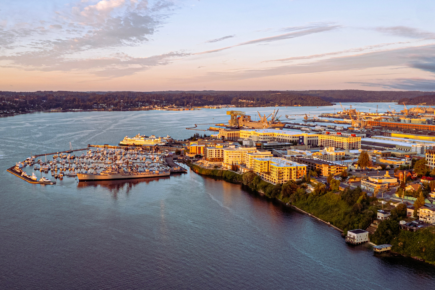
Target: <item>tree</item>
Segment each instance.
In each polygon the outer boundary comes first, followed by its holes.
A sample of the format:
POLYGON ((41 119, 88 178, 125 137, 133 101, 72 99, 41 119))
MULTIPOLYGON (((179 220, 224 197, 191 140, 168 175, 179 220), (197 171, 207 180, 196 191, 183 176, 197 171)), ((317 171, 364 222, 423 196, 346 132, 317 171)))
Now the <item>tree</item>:
POLYGON ((366 151, 362 151, 357 162, 358 166, 363 169, 367 168, 367 167, 371 166, 372 163, 369 155, 366 151))
POLYGON ((349 175, 348 171, 346 169, 341 173, 341 177, 343 181, 347 179, 349 175))
POLYGON ((431 173, 430 171, 430 176, 433 177, 435 177, 435 166, 434 169, 432 169, 431 173))
POLYGON ((327 178, 327 183, 330 184, 331 184, 331 182, 333 179, 333 174, 332 176, 331 172, 327 178))
POLYGON ((414 166, 414 172, 418 174, 420 176, 426 175, 426 174, 429 170, 428 165, 427 167, 427 162, 425 158, 424 158, 417 161, 414 166))
POLYGON ((339 180, 333 179, 332 179, 330 184, 331 190, 335 191, 339 190, 340 182, 339 180))
POLYGON ((431 192, 435 191, 435 181, 433 180, 432 181, 431 180, 429 184, 431 192))
POLYGON ((414 203, 414 217, 417 217, 417 213, 418 209, 419 209, 423 206, 425 205, 425 199, 422 192, 420 192, 420 194, 416 201, 414 203))
POLYGON ((406 205, 402 203, 403 204, 400 204, 395 208, 391 210, 391 214, 390 219, 395 220, 399 220, 403 219, 407 217, 407 209, 406 205))
POLYGON ((298 186, 294 181, 291 180, 287 182, 282 186, 282 194, 283 198, 289 197, 296 192, 299 187, 298 186))

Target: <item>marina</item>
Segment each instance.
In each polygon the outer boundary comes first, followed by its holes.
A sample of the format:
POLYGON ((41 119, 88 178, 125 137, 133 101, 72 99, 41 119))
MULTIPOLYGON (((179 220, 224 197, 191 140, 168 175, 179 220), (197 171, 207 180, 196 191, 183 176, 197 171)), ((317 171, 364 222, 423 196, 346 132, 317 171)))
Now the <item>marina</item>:
POLYGON ((15 166, 11 167, 6 171, 31 184, 53 185, 57 183, 44 176, 39 178, 35 175, 35 171, 39 171, 48 175, 50 171, 52 178, 61 180, 66 177, 71 178, 77 178, 78 182, 106 180, 134 179, 167 177, 174 173, 185 173, 186 169, 175 163, 170 155, 169 150, 163 152, 144 147, 121 147, 105 145, 90 145, 86 148, 31 156, 21 162, 17 162, 15 166), (86 151, 80 155, 75 155, 74 152, 79 152, 86 151), (38 159, 38 157, 44 157, 45 159, 38 159))

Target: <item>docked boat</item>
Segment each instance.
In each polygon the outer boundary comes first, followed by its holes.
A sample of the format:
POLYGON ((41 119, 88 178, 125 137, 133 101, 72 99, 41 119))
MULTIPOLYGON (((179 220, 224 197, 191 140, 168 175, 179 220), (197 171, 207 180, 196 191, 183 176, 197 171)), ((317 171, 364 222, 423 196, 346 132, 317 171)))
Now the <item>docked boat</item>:
POLYGON ((145 136, 138 134, 134 137, 130 138, 127 136, 118 144, 126 146, 130 145, 137 146, 147 146, 164 145, 167 143, 166 136, 165 138, 159 137, 157 137, 153 135, 149 136, 145 136))
POLYGON ((52 185, 56 183, 44 177, 40 177, 42 178, 38 181, 43 184, 47 184, 52 185))

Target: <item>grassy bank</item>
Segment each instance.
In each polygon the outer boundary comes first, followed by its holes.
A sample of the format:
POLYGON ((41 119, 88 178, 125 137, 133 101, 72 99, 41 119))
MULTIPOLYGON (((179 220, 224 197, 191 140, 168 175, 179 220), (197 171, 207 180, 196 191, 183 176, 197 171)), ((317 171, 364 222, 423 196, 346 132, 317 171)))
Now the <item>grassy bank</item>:
MULTIPOLYGON (((247 188, 271 199, 277 200, 286 204, 290 204, 342 230, 345 235, 348 230, 357 229, 366 229, 376 217, 379 206, 376 198, 370 197, 359 188, 353 190, 337 191, 328 189, 322 184, 317 185, 312 193, 306 193, 306 183, 290 181, 284 184, 274 185, 264 181, 259 176, 252 172, 240 174, 231 171, 206 169, 191 164, 190 166, 195 173, 222 179, 229 182, 241 184, 247 188)), ((415 232, 404 231, 399 229, 399 221, 406 216, 406 208, 399 207, 392 211, 392 218, 381 222, 377 231, 370 239, 377 244, 389 243, 393 245, 393 252, 422 260, 435 265, 435 226, 415 232)))
POLYGON ((204 175, 221 179, 233 183, 241 183, 242 181, 242 175, 236 173, 231 171, 224 170, 210 169, 206 169, 196 165, 192 164, 189 164, 190 168, 196 173, 202 175, 204 175))

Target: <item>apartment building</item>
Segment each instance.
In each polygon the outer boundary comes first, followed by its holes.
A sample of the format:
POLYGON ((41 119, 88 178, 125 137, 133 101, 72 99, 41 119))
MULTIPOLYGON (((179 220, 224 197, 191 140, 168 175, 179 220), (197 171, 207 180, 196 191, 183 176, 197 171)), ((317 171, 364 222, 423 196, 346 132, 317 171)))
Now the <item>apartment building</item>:
POLYGON ((434 170, 435 166, 435 149, 428 149, 430 150, 426 150, 426 154, 425 155, 427 163, 427 166, 434 170))
POLYGON ((253 169, 254 167, 254 159, 260 158, 264 158, 273 157, 273 154, 269 151, 257 151, 253 153, 249 153, 245 155, 244 165, 245 165, 247 169, 253 169))
POLYGON ((296 163, 282 158, 272 158, 257 158, 253 160, 253 166, 254 172, 258 174, 262 179, 268 182, 275 184, 281 184, 291 180, 296 180, 302 178, 306 174, 307 170, 307 166, 303 164, 296 163))
POLYGON ((237 148, 224 148, 223 153, 223 165, 228 168, 230 168, 232 164, 237 165, 243 165, 245 161, 246 154, 257 152, 257 148, 255 147, 241 147, 237 148))
POLYGON ((418 212, 419 220, 430 224, 435 224, 435 209, 424 206, 418 210, 418 212))

